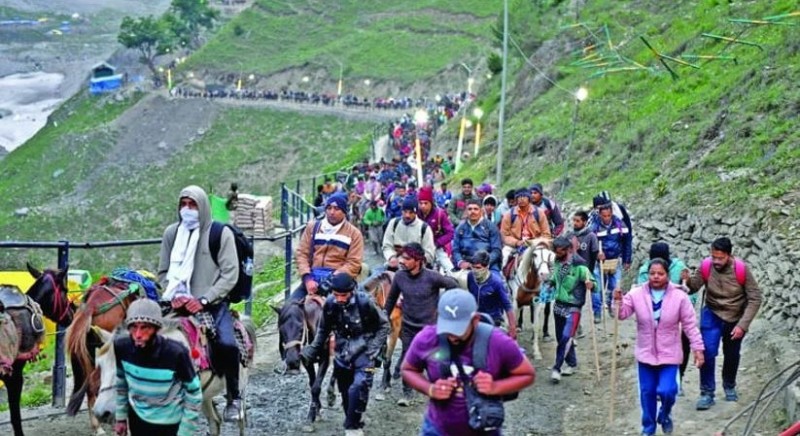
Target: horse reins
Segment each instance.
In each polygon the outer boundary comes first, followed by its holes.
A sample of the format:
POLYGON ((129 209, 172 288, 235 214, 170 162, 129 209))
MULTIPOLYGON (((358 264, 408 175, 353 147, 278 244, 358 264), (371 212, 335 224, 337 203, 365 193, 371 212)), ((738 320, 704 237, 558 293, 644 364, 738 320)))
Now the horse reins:
MULTIPOLYGON (((93 316, 104 314, 116 306, 120 304, 125 312, 130 304, 125 302, 127 298, 132 295, 139 292, 139 288, 137 284, 133 283, 130 283, 127 289, 118 293, 114 292, 111 287, 104 284, 100 288, 108 293, 113 297, 112 301, 104 303, 98 306, 94 312, 93 316)), ((112 288, 116 289, 120 288, 112 288)))
POLYGON ((57 316, 57 323, 63 323, 64 320, 72 307, 71 303, 65 298, 61 299, 62 288, 56 281, 51 274, 45 274, 45 278, 49 279, 54 290, 53 295, 52 307, 54 316, 57 316), (60 315, 56 315, 59 313, 60 311, 60 315))

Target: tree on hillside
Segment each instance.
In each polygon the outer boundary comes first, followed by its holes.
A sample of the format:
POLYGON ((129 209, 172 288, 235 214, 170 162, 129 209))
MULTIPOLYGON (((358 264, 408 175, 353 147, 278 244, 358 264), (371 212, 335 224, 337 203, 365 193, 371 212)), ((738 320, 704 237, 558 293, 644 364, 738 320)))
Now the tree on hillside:
POLYGON ((165 17, 165 20, 170 23, 171 29, 176 36, 183 45, 190 45, 196 47, 200 45, 199 35, 202 29, 212 29, 215 23, 220 17, 219 11, 210 7, 207 0, 172 0, 170 11, 165 17))
POLYGON ((135 19, 127 16, 122 19, 118 41, 127 48, 136 49, 141 53, 140 61, 146 65, 154 75, 158 75, 155 65, 155 60, 157 56, 167 53, 173 45, 173 40, 172 35, 164 21, 157 19, 152 16, 144 17, 135 19))

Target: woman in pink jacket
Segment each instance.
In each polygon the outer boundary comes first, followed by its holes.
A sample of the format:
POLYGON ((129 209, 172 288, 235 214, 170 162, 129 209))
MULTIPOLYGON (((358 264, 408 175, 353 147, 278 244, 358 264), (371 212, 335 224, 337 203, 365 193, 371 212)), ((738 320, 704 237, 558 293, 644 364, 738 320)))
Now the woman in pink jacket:
POLYGON ((670 413, 678 391, 678 373, 682 358, 681 329, 690 340, 691 348, 694 354, 694 362, 697 367, 702 366, 704 358, 702 338, 698 329, 694 310, 687 294, 669 281, 668 267, 665 260, 657 258, 651 260, 648 282, 633 289, 623 297, 620 291, 615 291, 615 300, 622 300, 618 310, 618 317, 621 321, 635 314, 637 325, 637 335, 635 355, 638 362, 638 370, 642 416, 643 435, 655 435, 657 424, 661 424, 664 434, 672 434, 673 424, 670 413), (661 401, 661 410, 657 412, 659 397, 661 401))

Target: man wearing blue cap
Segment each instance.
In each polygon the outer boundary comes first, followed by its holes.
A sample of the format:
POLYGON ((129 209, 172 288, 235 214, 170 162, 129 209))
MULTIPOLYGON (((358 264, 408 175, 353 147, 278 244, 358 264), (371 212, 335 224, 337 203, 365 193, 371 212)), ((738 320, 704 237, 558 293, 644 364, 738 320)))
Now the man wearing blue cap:
POLYGON ((321 282, 335 272, 345 273, 352 278, 357 277, 361 271, 362 265, 364 243, 362 233, 347 220, 347 199, 342 195, 337 194, 329 197, 325 203, 325 218, 310 221, 302 234, 295 256, 298 272, 302 279, 300 286, 294 290, 290 298, 298 301, 303 299, 308 293, 316 294, 321 282))
POLYGON ((426 326, 414 339, 402 365, 403 380, 413 388, 436 401, 430 401, 422 425, 421 435, 428 436, 466 435, 500 435, 500 428, 491 432, 475 431, 469 425, 469 416, 466 398, 463 392, 463 376, 469 377, 479 393, 489 396, 504 396, 518 392, 535 382, 535 370, 516 342, 501 330, 480 322, 480 316, 474 296, 464 289, 453 289, 443 293, 439 300, 436 326, 426 326), (480 368, 475 368, 476 345, 480 341, 486 345, 481 351, 486 363, 480 368), (440 362, 430 356, 449 356, 449 362, 440 362), (442 346, 447 346, 450 350, 443 350, 442 346))
POLYGON ((415 242, 421 245, 425 254, 425 262, 428 266, 433 265, 436 250, 434 242, 433 232, 427 224, 417 216, 418 206, 417 197, 409 196, 402 202, 402 216, 391 219, 387 225, 384 235, 382 247, 383 255, 389 269, 396 270, 399 266, 399 259, 403 247, 409 243, 415 242))

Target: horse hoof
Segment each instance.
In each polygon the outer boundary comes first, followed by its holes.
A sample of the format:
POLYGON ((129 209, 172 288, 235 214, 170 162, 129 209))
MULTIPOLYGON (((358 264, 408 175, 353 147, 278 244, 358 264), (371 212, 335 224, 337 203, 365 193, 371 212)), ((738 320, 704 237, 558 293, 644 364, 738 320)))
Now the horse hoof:
POLYGON ((105 430, 101 427, 100 427, 94 432, 95 436, 102 436, 106 434, 105 430))
POLYGON ((307 424, 303 426, 302 425, 301 431, 305 433, 311 433, 315 431, 314 426, 311 424, 307 424))

